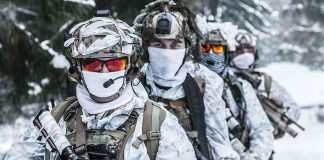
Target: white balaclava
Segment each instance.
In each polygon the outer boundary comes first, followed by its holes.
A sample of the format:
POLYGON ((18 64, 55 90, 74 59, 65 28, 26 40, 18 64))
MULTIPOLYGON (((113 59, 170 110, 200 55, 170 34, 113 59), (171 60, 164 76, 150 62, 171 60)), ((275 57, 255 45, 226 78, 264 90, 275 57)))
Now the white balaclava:
POLYGON ((148 47, 149 57, 149 63, 148 68, 153 78, 154 82, 162 86, 167 87, 174 87, 183 83, 186 77, 186 73, 181 67, 183 63, 186 51, 186 49, 165 49, 150 47, 148 47))
POLYGON ((233 58, 233 60, 231 62, 231 66, 232 66, 238 69, 244 70, 248 69, 254 64, 255 58, 254 54, 252 53, 246 52, 248 53, 244 53, 237 56, 233 58))
MULTIPOLYGON (((185 58, 186 52, 186 48, 178 49, 168 49, 162 48, 148 47, 149 61, 148 70, 151 74, 155 83, 162 86, 167 87, 174 87, 179 85, 183 83, 186 77, 186 73, 182 67, 185 58)), ((153 18, 153 29, 155 38, 162 40, 175 40, 180 38, 178 37, 183 37, 183 21, 184 17, 178 12, 163 12, 156 14, 153 18), (166 23, 168 27, 165 26, 161 27, 161 25, 165 25, 166 23), (164 21, 168 21, 167 23, 164 21)))

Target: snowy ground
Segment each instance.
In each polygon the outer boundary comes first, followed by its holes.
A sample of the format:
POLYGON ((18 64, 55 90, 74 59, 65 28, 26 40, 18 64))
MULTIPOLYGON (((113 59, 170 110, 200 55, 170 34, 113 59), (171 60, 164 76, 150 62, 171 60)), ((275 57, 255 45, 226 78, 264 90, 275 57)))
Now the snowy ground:
POLYGON ((19 117, 20 118, 16 119, 13 125, 6 124, 4 125, 0 125, 0 160, 2 160, 9 149, 14 139, 18 138, 19 135, 23 134, 26 129, 31 122, 31 120, 25 118, 19 117))
MULTIPOLYGON (((306 131, 302 132, 300 131, 298 137, 293 138, 288 135, 281 139, 275 142, 275 160, 324 160, 324 153, 322 148, 324 145, 324 107, 322 108, 318 107, 319 104, 324 104, 324 72, 316 72, 308 70, 306 67, 296 64, 286 63, 275 63, 259 70, 264 71, 272 75, 274 79, 278 81, 285 87, 286 87, 291 94, 296 100, 299 105, 304 106, 316 106, 311 108, 304 108, 302 111, 302 115, 299 123, 305 127, 306 131), (322 123, 318 120, 321 119, 322 123)), ((14 139, 18 137, 18 135, 22 134, 30 121, 29 119, 22 118, 18 118, 13 125, 0 125, 0 160, 2 159, 9 148, 14 139)))

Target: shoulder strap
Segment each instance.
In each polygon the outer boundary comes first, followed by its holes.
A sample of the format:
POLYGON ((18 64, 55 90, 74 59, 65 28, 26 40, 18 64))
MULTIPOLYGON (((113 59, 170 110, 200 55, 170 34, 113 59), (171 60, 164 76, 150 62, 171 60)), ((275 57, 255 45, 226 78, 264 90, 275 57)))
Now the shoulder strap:
POLYGON ((71 97, 66 98, 66 100, 62 102, 52 109, 51 113, 53 116, 56 122, 58 123, 59 121, 62 117, 65 111, 70 105, 76 101, 77 101, 76 97, 73 96, 71 97))
POLYGON ((142 132, 147 134, 149 139, 151 136, 153 139, 149 141, 146 141, 145 143, 149 156, 150 154, 150 159, 154 160, 158 151, 159 142, 158 139, 154 139, 154 134, 159 133, 160 135, 160 128, 166 116, 166 112, 157 105, 154 103, 150 101, 149 100, 146 104, 146 108, 144 112, 143 119, 143 125, 142 132))
MULTIPOLYGON (((233 77, 227 77, 226 81, 225 82, 230 90, 232 94, 235 101, 240 109, 238 119, 241 126, 243 126, 243 128, 246 128, 245 121, 244 121, 246 117, 246 102, 244 97, 244 93, 243 89, 242 84, 240 81, 239 82, 235 76, 233 77)), ((227 99, 228 98, 224 98, 225 102, 227 99)), ((227 101, 226 103, 228 104, 227 101)))
POLYGON ((122 143, 122 145, 119 155, 120 153, 120 156, 119 160, 124 160, 124 151, 126 144, 131 136, 132 136, 135 130, 136 126, 136 124, 139 114, 135 108, 131 113, 130 117, 128 119, 124 125, 125 128, 127 133, 126 134, 122 143))
POLYGON ((146 146, 148 155, 149 155, 150 159, 154 160, 158 151, 160 135, 160 129, 163 122, 166 116, 166 112, 157 104, 156 103, 149 100, 149 101, 146 102, 143 116, 142 135, 138 137, 138 138, 132 145, 137 148, 138 148, 141 143, 144 142, 146 146))
POLYGON ((152 89, 151 86, 147 85, 146 75, 142 72, 141 73, 138 78, 144 87, 148 94, 150 94, 152 89))
POLYGON ((204 114, 205 110, 205 108, 202 94, 198 85, 196 81, 192 78, 190 74, 187 74, 186 78, 183 84, 183 88, 186 95, 186 98, 188 103, 188 107, 190 111, 190 117, 193 125, 194 131, 195 129, 198 133, 198 144, 203 155, 208 159, 210 159, 209 152, 208 143, 206 135, 205 118, 204 114))
POLYGON ((270 95, 270 91, 271 87, 272 77, 267 74, 262 72, 261 74, 264 76, 265 82, 264 84, 265 90, 268 96, 270 95))
POLYGON ((77 110, 76 119, 76 135, 75 150, 76 154, 80 155, 89 159, 89 156, 86 150, 86 143, 87 145, 86 138, 86 129, 85 125, 82 121, 81 117, 82 113, 82 109, 80 106, 77 110))

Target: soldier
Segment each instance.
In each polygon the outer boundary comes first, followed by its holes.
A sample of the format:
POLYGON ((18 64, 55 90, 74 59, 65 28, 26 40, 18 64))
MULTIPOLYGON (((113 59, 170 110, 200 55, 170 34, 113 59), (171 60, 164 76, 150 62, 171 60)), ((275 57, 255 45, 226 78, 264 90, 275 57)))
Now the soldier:
MULTIPOLYGON (((60 120, 61 128, 66 133, 66 137, 71 144, 74 151, 77 155, 86 159, 127 159, 131 160, 148 159, 194 159, 195 156, 194 151, 183 129, 178 123, 175 117, 158 104, 148 99, 148 96, 145 89, 136 77, 135 79, 136 68, 135 64, 137 51, 141 45, 141 39, 134 34, 134 29, 130 27, 122 21, 116 20, 105 14, 100 14, 99 16, 75 25, 70 31, 70 37, 66 40, 64 44, 70 52, 67 58, 71 61, 70 77, 78 83, 76 87, 76 97, 69 98, 64 102, 53 108, 52 113, 56 121, 60 120)), ((26 159, 37 159, 37 157, 44 157, 45 150, 44 138, 48 140, 49 136, 38 140, 39 134, 35 127, 31 126, 12 146, 5 159, 11 160, 26 159)), ((64 154, 57 154, 45 154, 45 159, 49 158, 56 159, 58 155, 63 159, 64 154)), ((47 133, 50 135, 56 134, 54 133, 47 133)))
POLYGON ((176 115, 182 126, 185 130, 193 145, 198 159, 239 159, 238 155, 231 147, 228 136, 228 130, 225 118, 225 104, 221 97, 223 86, 223 81, 218 75, 212 72, 202 65, 189 60, 193 57, 197 60, 199 55, 198 32, 194 19, 194 15, 185 7, 181 4, 166 0, 160 0, 147 5, 136 18, 134 22, 135 28, 142 34, 143 42, 143 53, 141 57, 145 64, 142 69, 143 75, 142 80, 149 94, 150 98, 164 104, 165 108, 175 115, 176 115))
POLYGON ((284 134, 286 132, 293 136, 297 136, 297 133, 286 126, 293 123, 303 130, 303 127, 299 126, 296 122, 300 116, 300 108, 294 100, 286 90, 279 83, 272 79, 272 77, 265 73, 257 71, 255 69, 259 56, 258 52, 256 48, 256 38, 245 30, 240 30, 236 36, 237 45, 236 49, 230 57, 231 61, 230 65, 233 70, 236 74, 244 79, 248 80, 256 90, 260 99, 260 101, 266 105, 271 105, 275 112, 272 112, 278 116, 276 117, 272 117, 276 115, 271 114, 272 110, 267 110, 270 115, 268 115, 271 121, 275 121, 273 123, 275 130, 274 134, 276 138, 281 138, 284 134), (281 121, 285 123, 279 123, 276 121, 281 121))
POLYGON ((223 78, 225 83, 224 86, 223 98, 226 103, 226 115, 230 134, 230 138, 233 148, 239 153, 241 160, 268 160, 272 151, 274 138, 272 133, 273 129, 256 95, 252 86, 246 81, 235 76, 228 68, 228 64, 229 50, 233 49, 227 43, 227 38, 231 36, 225 36, 224 30, 214 26, 223 26, 215 23, 209 23, 210 28, 208 32, 204 35, 204 39, 202 47, 203 56, 202 57, 201 63, 214 72, 218 74, 223 78))

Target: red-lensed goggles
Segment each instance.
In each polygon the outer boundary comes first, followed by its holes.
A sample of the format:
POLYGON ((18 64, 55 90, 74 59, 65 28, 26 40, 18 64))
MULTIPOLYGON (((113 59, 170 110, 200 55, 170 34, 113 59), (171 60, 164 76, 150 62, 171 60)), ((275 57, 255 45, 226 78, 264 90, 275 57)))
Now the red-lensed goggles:
POLYGON ((209 53, 210 51, 211 50, 212 50, 214 54, 219 54, 223 53, 224 49, 225 48, 221 45, 217 45, 203 44, 201 48, 203 53, 209 53))
POLYGON ((105 65, 109 72, 113 72, 120 71, 125 69, 127 64, 127 59, 125 58, 123 59, 117 59, 107 60, 89 59, 84 59, 81 61, 82 65, 84 68, 84 70, 94 72, 99 72, 102 70, 103 66, 104 65, 105 65))

